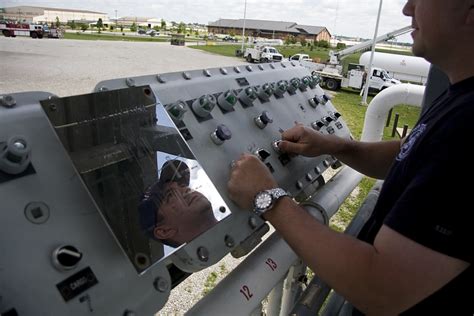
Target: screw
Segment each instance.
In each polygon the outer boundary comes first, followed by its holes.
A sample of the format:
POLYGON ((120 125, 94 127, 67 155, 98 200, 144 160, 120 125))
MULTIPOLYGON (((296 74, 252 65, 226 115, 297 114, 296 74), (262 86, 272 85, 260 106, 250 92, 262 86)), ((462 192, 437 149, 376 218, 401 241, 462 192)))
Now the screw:
POLYGON ((219 210, 221 213, 225 213, 226 211, 226 207, 225 206, 221 206, 220 205, 219 210))
POLYGON ((9 108, 11 108, 15 106, 16 104, 16 100, 10 95, 6 95, 0 98, 0 100, 1 104, 6 107, 9 108))
POLYGON ((32 202, 28 204, 27 204, 24 211, 25 215, 25 216, 31 223, 36 224, 42 224, 46 222, 49 218, 50 214, 49 208, 45 203, 41 202, 32 202))
POLYGON ((133 87, 137 84, 135 84, 135 80, 132 78, 127 78, 126 81, 127 86, 132 87, 133 87))
POLYGON ((169 288, 168 283, 164 278, 158 277, 157 277, 154 282, 153 284, 155 289, 159 292, 166 292, 168 289, 169 288))
POLYGON ((256 218, 252 216, 250 218, 249 216, 249 220, 248 222, 249 226, 253 229, 257 228, 258 224, 258 222, 256 218))
POLYGON ((207 248, 200 246, 197 250, 198 259, 201 261, 206 262, 209 260, 209 250, 208 252, 207 248))
POLYGON ((52 102, 49 106, 50 110, 52 111, 56 111, 57 109, 56 105, 53 103, 52 102))
POLYGON ((234 239, 231 236, 227 235, 225 237, 225 245, 230 248, 234 247, 235 243, 234 239))

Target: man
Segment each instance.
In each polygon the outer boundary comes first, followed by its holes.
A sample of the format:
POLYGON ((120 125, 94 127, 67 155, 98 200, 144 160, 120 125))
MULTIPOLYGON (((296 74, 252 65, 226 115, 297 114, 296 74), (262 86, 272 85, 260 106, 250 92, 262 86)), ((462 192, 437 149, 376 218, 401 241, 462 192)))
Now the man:
MULTIPOLYGON (((274 207, 263 214, 264 218, 272 223, 298 255, 324 280, 363 313, 378 315, 408 314, 425 315, 474 315, 472 291, 473 271, 472 267, 474 248, 471 243, 473 218, 471 190, 461 182, 474 178, 474 168, 459 163, 469 157, 470 146, 466 143, 474 134, 474 17, 474 0, 409 0, 402 11, 406 15, 412 17, 413 54, 423 57, 443 70, 450 80, 451 86, 421 117, 416 127, 405 142, 395 141, 367 143, 341 139, 331 135, 324 135, 298 124, 282 134, 280 150, 309 156, 331 154, 348 165, 370 176, 386 180, 373 214, 361 232, 362 241, 333 231, 316 221, 288 197, 278 198, 274 207)), ((251 209, 254 196, 260 191, 278 187, 267 168, 253 156, 243 155, 232 170, 228 185, 230 197, 242 208, 251 209)))
POLYGON ((139 205, 140 223, 141 227, 145 234, 151 238, 162 242, 167 245, 174 247, 178 247, 182 244, 190 241, 216 224, 217 222, 213 214, 212 206, 209 200, 199 192, 189 188, 190 176, 190 171, 185 162, 178 160, 171 160, 164 163, 160 175, 159 181, 150 187, 144 195, 139 205))

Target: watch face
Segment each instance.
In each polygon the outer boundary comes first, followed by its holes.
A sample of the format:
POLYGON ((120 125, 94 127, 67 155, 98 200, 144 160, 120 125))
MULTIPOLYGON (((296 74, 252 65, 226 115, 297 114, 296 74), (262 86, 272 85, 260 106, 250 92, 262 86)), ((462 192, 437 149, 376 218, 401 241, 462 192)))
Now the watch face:
POLYGON ((255 205, 256 209, 263 210, 267 209, 272 203, 272 195, 267 192, 262 192, 258 194, 255 199, 255 205))

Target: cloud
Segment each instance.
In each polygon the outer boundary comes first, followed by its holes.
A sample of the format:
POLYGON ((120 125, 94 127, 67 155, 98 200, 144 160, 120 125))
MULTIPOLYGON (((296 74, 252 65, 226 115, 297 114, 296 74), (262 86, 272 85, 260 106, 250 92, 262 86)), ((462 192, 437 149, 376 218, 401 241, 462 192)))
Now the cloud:
MULTIPOLYGON (((369 38, 373 37, 379 2, 372 0, 289 0, 247 0, 247 18, 254 19, 274 20, 295 22, 299 24, 326 26, 332 34, 369 38)), ((206 24, 221 18, 243 18, 245 0, 218 1, 214 0, 162 0, 158 1, 144 0, 137 2, 129 0, 104 0, 99 2, 91 0, 48 1, 30 0, 28 5, 91 10, 108 13, 110 17, 115 17, 115 9, 119 16, 139 16, 161 18, 170 21, 196 22, 206 24)), ((410 19, 403 16, 401 11, 407 0, 392 0, 383 2, 379 34, 386 33, 410 24, 410 19)), ((5 7, 25 4, 23 0, 7 0, 3 1, 5 7)))

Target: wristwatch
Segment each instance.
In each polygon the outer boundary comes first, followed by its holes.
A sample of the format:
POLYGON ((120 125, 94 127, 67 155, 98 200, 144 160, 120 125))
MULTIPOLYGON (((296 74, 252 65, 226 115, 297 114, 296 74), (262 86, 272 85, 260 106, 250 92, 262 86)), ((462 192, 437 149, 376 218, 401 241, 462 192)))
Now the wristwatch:
POLYGON ((278 199, 287 196, 291 196, 288 192, 281 188, 275 188, 273 189, 265 190, 257 193, 254 199, 254 212, 261 217, 264 213, 273 208, 278 199))

